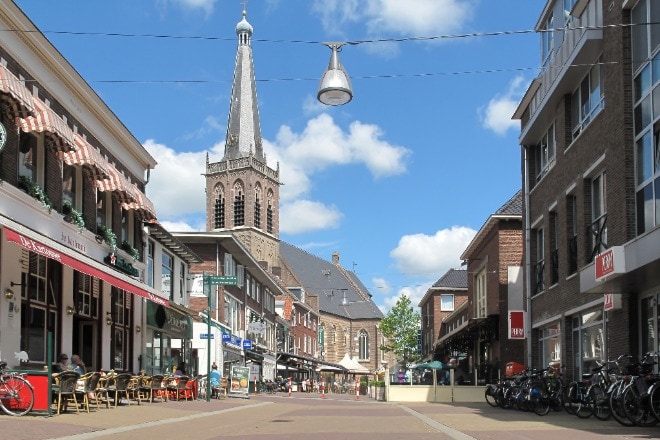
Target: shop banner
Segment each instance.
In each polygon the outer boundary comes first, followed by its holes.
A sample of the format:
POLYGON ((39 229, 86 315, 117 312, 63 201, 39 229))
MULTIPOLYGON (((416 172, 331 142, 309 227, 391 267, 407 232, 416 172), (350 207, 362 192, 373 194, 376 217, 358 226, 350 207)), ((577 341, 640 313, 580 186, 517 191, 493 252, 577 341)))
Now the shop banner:
POLYGON ((231 387, 229 395, 231 397, 236 397, 249 398, 249 377, 250 371, 249 367, 237 366, 232 366, 231 375, 231 387))

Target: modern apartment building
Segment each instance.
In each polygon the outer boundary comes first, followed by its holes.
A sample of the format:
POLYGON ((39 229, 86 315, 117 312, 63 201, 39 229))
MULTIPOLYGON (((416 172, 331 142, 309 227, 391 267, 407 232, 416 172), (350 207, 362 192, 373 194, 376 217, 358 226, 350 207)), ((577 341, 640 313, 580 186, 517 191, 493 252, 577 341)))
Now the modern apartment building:
POLYGON ((538 367, 561 362, 568 377, 578 378, 598 360, 611 359, 622 353, 640 354, 658 350, 658 302, 660 296, 660 95, 660 3, 654 0, 551 0, 546 3, 536 24, 541 37, 541 72, 532 82, 513 116, 521 121, 520 141, 524 171, 525 271, 529 332, 527 362, 538 367))

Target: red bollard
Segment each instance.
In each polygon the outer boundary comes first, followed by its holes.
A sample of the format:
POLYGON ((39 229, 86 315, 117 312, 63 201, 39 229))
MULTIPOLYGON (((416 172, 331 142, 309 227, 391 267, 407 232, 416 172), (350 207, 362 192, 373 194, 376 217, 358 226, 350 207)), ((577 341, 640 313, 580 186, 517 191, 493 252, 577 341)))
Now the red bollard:
POLYGON ((289 379, 288 384, 289 384, 288 389, 288 397, 291 397, 292 382, 292 378, 291 377, 287 378, 289 379))
POLYGON ((360 383, 359 380, 359 376, 357 380, 356 379, 356 384, 355 388, 356 392, 356 396, 355 400, 360 400, 359 398, 360 394, 359 387, 360 383))
POLYGON ((320 384, 321 390, 321 398, 324 399, 325 397, 325 380, 323 377, 321 380, 321 386, 320 384))
POLYGON ((257 378, 255 375, 253 379, 254 383, 254 394, 256 397, 257 393, 257 378))

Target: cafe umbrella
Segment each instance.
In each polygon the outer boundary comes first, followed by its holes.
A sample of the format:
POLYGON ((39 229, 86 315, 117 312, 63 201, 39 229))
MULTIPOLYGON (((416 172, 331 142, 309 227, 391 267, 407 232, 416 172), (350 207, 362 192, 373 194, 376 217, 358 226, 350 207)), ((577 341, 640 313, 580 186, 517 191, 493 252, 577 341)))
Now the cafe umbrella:
POLYGON ((433 374, 433 380, 434 388, 437 384, 437 371, 442 369, 446 367, 446 365, 439 361, 435 360, 434 361, 421 363, 414 367, 419 370, 423 370, 427 369, 432 370, 433 374))

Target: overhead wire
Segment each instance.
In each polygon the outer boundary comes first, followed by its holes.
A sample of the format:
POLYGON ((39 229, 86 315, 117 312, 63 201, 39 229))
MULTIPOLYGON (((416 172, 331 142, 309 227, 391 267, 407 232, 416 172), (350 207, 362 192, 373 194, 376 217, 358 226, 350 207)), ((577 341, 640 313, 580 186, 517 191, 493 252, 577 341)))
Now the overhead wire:
MULTIPOLYGON (((345 41, 346 45, 355 45, 379 43, 391 43, 427 41, 517 35, 550 32, 564 32, 568 30, 599 30, 660 24, 660 22, 649 22, 647 23, 632 23, 612 24, 597 26, 579 26, 567 28, 509 30, 499 31, 441 35, 353 40, 345 41)), ((14 29, 8 29, 4 32, 39 32, 46 34, 82 36, 93 36, 135 38, 145 38, 191 40, 226 41, 235 41, 234 37, 203 36, 195 35, 146 34, 134 33, 102 32, 68 31, 52 30, 38 31, 14 29)), ((542 66, 528 67, 440 72, 427 72, 415 73, 351 76, 351 80, 376 79, 414 78, 483 74, 534 71, 543 70, 542 66)), ((233 79, 205 80, 187 79, 158 80, 103 79, 99 80, 89 80, 90 83, 111 84, 200 84, 229 83, 233 79)), ((321 40, 253 39, 253 42, 285 44, 326 44, 321 40)), ((255 79, 256 82, 276 82, 319 81, 315 78, 277 78, 255 79)), ((588 64, 575 64, 568 67, 580 67, 588 64)), ((603 64, 615 64, 615 62, 599 62, 603 64)), ((595 62, 587 65, 592 66, 599 63, 595 62)))

